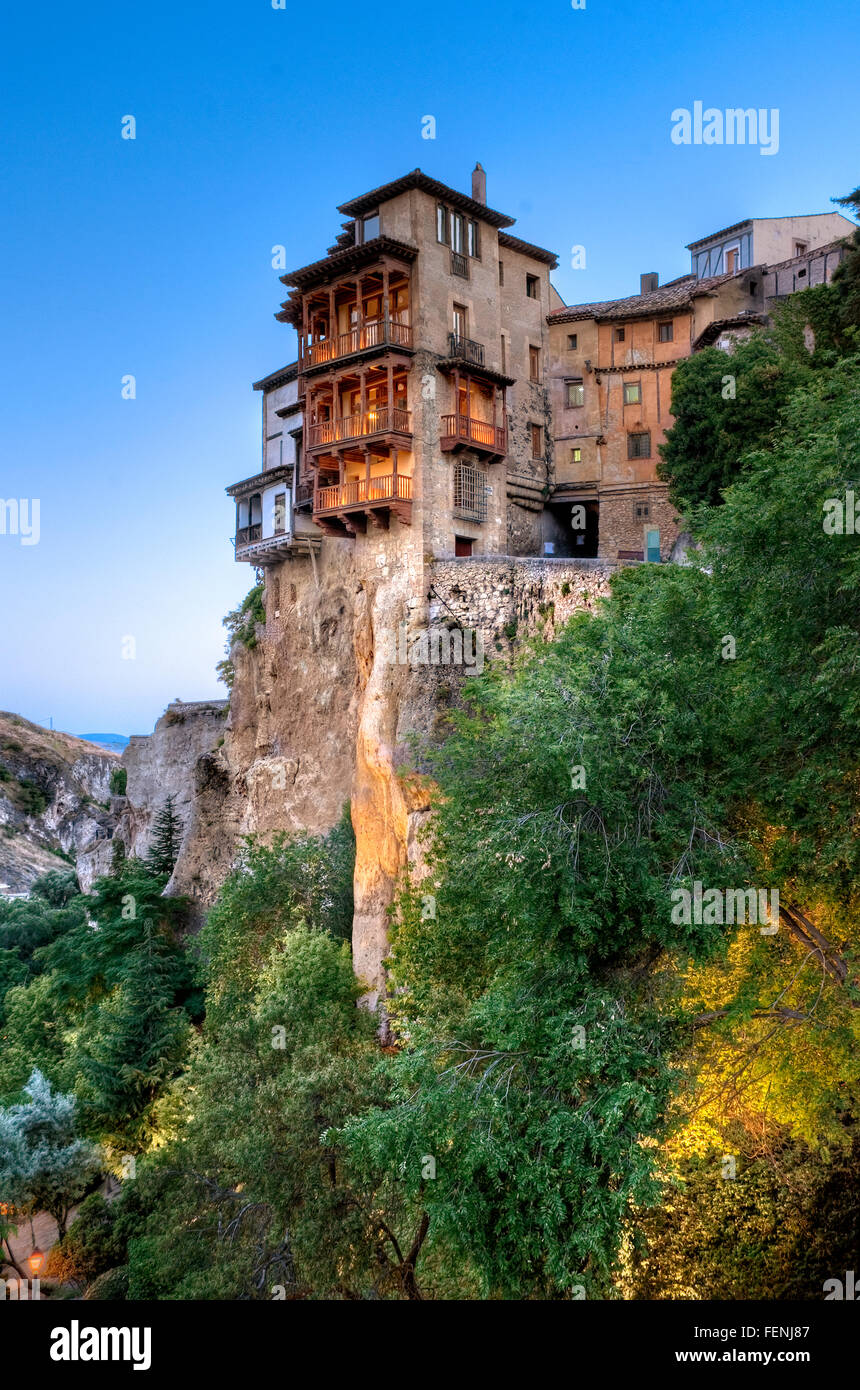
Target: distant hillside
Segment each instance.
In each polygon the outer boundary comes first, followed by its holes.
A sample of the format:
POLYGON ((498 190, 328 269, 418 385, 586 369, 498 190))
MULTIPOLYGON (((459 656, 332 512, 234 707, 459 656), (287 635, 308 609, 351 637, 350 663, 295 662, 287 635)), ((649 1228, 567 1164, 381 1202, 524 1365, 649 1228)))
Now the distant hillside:
POLYGON ((111 810, 110 772, 118 765, 118 753, 54 730, 48 730, 17 715, 0 711, 0 893, 27 891, 34 879, 46 872, 75 862, 77 854, 91 843, 109 835, 115 818, 111 810))
POLYGON ((78 736, 82 740, 114 751, 123 752, 129 741, 127 736, 114 733, 86 733, 78 736))

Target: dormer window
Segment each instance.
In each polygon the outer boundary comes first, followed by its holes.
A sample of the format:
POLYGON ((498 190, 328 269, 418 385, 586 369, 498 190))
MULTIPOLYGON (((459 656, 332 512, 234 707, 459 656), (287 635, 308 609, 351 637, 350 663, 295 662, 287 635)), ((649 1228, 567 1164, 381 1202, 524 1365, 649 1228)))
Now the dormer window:
POLYGON ((740 268, 740 249, 739 242, 726 248, 724 254, 725 274, 736 274, 740 268))

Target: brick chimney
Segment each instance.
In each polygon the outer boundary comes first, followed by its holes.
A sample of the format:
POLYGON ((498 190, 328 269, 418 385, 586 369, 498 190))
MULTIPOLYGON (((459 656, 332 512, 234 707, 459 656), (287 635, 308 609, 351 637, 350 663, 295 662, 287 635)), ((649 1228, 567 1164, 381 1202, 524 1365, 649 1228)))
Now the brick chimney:
POLYGON ((658 273, 654 272, 640 274, 640 296, 654 291, 658 288, 658 273))
POLYGON ((479 203, 486 205, 486 173, 481 165, 478 161, 472 174, 472 198, 479 203))

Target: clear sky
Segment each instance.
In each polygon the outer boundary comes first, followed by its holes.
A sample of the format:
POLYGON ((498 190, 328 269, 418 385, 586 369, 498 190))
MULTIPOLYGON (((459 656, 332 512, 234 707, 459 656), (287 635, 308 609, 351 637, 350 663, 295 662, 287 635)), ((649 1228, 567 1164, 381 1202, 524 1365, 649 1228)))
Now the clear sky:
POLYGON ((690 269, 685 243, 744 218, 833 210, 830 200, 860 183, 856 112, 860 25, 856 0, 798 1, 589 0, 578 10, 566 0, 300 4, 273 9, 271 0, 146 0, 139 4, 46 2, 8 6, 0 34, 2 332, 0 497, 40 500, 40 543, 0 534, 0 707, 72 731, 147 732, 168 701, 224 694, 213 673, 225 639, 219 620, 249 588, 254 572, 232 559, 233 507, 223 487, 258 470, 261 400, 250 384, 294 357, 295 335, 272 317, 286 293, 271 265, 273 245, 284 244, 289 269, 321 257, 341 227, 335 205, 416 167, 467 192, 476 159, 488 170, 488 203, 518 219, 513 232, 561 254, 555 283, 568 303, 636 293, 640 271, 657 270, 664 281, 690 269), (671 111, 699 100, 712 107, 779 108, 779 149, 672 144, 671 111), (571 270, 571 246, 586 247, 586 269, 571 270), (136 400, 121 399, 124 375, 136 376, 136 400), (136 117, 136 140, 120 138, 125 115, 136 117), (436 117, 436 140, 421 139, 425 115, 436 117), (135 659, 122 656, 128 637, 135 638, 135 659))

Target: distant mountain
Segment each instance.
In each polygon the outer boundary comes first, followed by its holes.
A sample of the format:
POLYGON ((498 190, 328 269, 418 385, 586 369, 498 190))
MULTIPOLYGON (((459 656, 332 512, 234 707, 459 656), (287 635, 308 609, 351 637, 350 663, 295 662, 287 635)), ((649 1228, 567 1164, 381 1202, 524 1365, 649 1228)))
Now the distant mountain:
POLYGON ((115 751, 122 752, 129 742, 128 736, 112 733, 87 733, 77 736, 83 740, 115 751))

